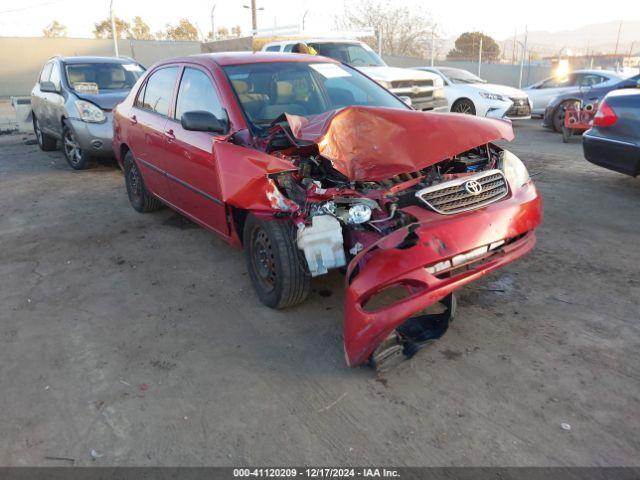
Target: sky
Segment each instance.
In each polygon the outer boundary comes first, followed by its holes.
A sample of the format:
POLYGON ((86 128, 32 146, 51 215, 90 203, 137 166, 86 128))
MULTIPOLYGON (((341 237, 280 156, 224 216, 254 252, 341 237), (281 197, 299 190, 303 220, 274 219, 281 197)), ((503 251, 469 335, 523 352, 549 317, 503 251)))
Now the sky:
MULTIPOLYGON (((468 30, 479 30, 500 40, 526 29, 551 31, 568 30, 589 24, 619 20, 640 20, 640 10, 637 0, 613 0, 606 3, 601 0, 510 0, 456 0, 452 1, 388 0, 388 2, 408 5, 427 13, 436 21, 445 37, 451 37, 468 30)), ((53 20, 57 20, 67 27, 69 37, 92 37, 93 23, 108 17, 110 0, 0 0, 0 36, 40 36, 43 28, 53 20)), ((185 16, 206 35, 211 28, 211 10, 215 3, 215 27, 240 25, 246 34, 251 28, 250 10, 242 7, 249 4, 248 0, 113 0, 116 15, 127 20, 139 14, 150 26, 153 33, 169 23, 175 23, 185 16)), ((335 18, 351 0, 257 0, 258 6, 264 8, 258 14, 259 28, 299 24, 306 11, 306 23, 320 29, 332 29, 335 18)))

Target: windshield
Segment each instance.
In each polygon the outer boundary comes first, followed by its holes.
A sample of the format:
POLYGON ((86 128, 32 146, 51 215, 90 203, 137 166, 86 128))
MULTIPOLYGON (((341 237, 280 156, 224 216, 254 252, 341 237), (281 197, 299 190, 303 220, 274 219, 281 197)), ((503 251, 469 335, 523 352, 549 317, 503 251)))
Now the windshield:
POLYGON ((128 64, 106 63, 88 63, 84 64, 67 64, 65 68, 67 81, 70 87, 79 92, 86 93, 100 93, 101 91, 122 90, 130 90, 144 71, 140 65, 133 63, 128 64))
POLYGON ((310 116, 351 105, 376 106, 403 109, 408 108, 404 103, 375 82, 351 68, 335 63, 274 62, 227 66, 223 68, 229 79, 247 118, 254 128, 264 128, 268 126, 283 113, 305 116, 310 116))
POLYGON ((486 83, 486 81, 467 71, 462 69, 450 68, 440 68, 440 71, 448 78, 451 83, 456 84, 465 84, 486 83))
POLYGON ((333 42, 327 43, 314 43, 312 42, 308 44, 317 51, 319 55, 331 58, 355 67, 368 66, 386 66, 377 54, 357 43, 337 43, 333 42))

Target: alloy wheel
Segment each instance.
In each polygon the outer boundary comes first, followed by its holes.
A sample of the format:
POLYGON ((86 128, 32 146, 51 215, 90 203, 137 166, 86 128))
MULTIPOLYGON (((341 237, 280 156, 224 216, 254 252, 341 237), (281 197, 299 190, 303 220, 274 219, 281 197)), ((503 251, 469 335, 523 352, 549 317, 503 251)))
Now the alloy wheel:
POLYGON ((72 165, 78 165, 82 160, 82 152, 70 128, 65 130, 65 135, 63 140, 65 152, 66 155, 72 165))

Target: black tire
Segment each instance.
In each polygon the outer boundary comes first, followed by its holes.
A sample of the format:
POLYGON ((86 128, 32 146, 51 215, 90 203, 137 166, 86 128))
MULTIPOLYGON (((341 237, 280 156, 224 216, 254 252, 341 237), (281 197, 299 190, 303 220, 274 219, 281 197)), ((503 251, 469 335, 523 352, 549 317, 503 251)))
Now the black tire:
POLYGON ((57 146, 57 139, 41 131, 36 115, 32 113, 34 132, 36 136, 37 141, 39 148, 43 151, 54 151, 57 146))
POLYGON ((63 123, 62 134, 62 148, 66 160, 71 167, 76 170, 84 170, 90 165, 91 159, 87 153, 81 149, 73 131, 67 123, 63 123))
POLYGON ((463 99, 459 99, 455 101, 451 108, 451 112, 458 113, 473 115, 476 115, 476 111, 475 106, 471 100, 464 98, 463 99))
POLYGON ((130 151, 125 155, 124 162, 124 171, 125 183, 129 200, 133 208, 140 213, 145 213, 155 211, 162 207, 162 203, 146 189, 142 176, 133 156, 130 151))
POLYGON ((575 104, 575 101, 564 101, 555 109, 553 113, 552 124, 553 128, 556 132, 561 133, 563 129, 565 118, 565 113, 567 108, 571 105, 575 104))
POLYGON ((284 220, 261 220, 249 214, 245 222, 243 235, 246 263, 253 286, 261 302, 271 308, 280 309, 296 305, 304 301, 309 294, 311 277, 304 256, 296 244, 295 229, 291 222, 284 220))

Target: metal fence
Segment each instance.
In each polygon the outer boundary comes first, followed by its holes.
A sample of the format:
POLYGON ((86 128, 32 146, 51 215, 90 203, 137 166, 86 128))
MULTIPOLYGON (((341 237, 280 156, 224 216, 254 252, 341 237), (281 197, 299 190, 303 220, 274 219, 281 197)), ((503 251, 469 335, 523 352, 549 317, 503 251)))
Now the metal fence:
MULTIPOLYGON (((486 63, 482 63, 480 67, 480 76, 491 83, 496 83, 514 87, 518 87, 520 71, 520 65, 486 63)), ((529 85, 552 75, 552 68, 549 66, 530 65, 525 63, 522 73, 522 87, 529 85)), ((411 57, 383 56, 386 63, 392 66, 403 67, 408 68, 418 66, 426 66, 430 65, 429 60, 411 57)), ((478 62, 468 61, 436 61, 435 66, 445 66, 465 69, 475 74, 478 74, 478 62)))

